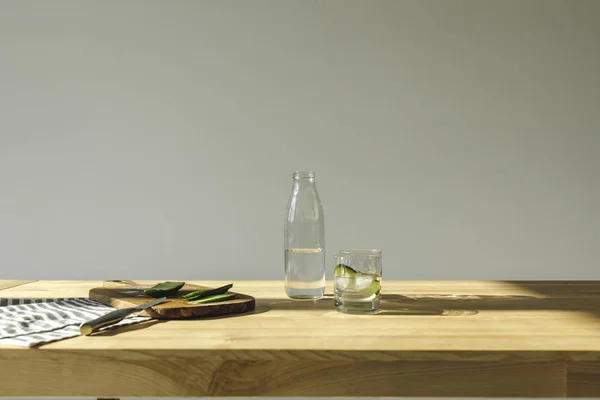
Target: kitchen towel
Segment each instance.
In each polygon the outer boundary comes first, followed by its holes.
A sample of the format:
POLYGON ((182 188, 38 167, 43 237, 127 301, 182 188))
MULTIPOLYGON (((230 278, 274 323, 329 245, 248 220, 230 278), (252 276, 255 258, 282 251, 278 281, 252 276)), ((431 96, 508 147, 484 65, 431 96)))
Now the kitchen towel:
MULTIPOLYGON (((14 299, 0 298, 0 344, 6 344, 24 347, 31 347, 80 335, 79 326, 84 322, 91 320, 115 310, 114 308, 86 298, 21 299, 14 299)), ((123 326, 148 320, 151 318, 138 316, 134 314, 116 324, 102 329, 109 329, 116 326, 123 326)))

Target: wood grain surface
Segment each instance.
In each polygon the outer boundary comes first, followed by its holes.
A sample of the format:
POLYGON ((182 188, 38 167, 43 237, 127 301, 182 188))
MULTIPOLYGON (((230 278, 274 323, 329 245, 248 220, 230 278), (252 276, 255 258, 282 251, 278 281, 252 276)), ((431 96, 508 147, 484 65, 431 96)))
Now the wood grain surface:
MULTIPOLYGON (((212 289, 209 287, 187 283, 175 294, 168 297, 168 301, 141 312, 137 315, 148 316, 157 319, 182 319, 204 317, 211 317, 244 313, 254 310, 256 301, 253 297, 230 290, 228 293, 237 294, 237 298, 217 303, 203 304, 190 304, 180 296, 197 290, 212 289)), ((117 308, 127 308, 137 306, 153 300, 153 298, 145 294, 144 290, 159 282, 148 284, 141 284, 131 281, 109 281, 103 283, 102 287, 91 288, 89 292, 89 298, 117 308)))
MULTIPOLYGON (((34 350, 0 346, 1 393, 5 396, 157 397, 246 396, 376 396, 600 397, 600 282, 516 282, 494 281, 384 282, 382 313, 366 316, 341 314, 334 310, 330 282, 326 297, 318 300, 292 300, 287 298, 280 281, 233 282, 237 291, 256 297, 256 310, 246 314, 195 320, 153 321, 112 330, 90 337, 79 337, 46 345, 34 350)), ((37 281, 2 291, 12 297, 63 297, 67 295, 85 295, 92 288, 103 284, 97 281, 37 281)), ((201 284, 213 288, 230 282, 207 282, 201 284)))

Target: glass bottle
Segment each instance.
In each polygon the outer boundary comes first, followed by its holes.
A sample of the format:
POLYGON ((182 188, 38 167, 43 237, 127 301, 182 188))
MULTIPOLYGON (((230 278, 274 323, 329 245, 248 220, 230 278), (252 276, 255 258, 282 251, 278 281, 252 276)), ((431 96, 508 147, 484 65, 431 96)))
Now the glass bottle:
POLYGON ((315 174, 311 171, 298 171, 293 174, 293 186, 287 209, 284 233, 285 289, 288 297, 302 299, 310 298, 315 299, 323 296, 325 288, 324 216, 322 207, 315 183, 315 174))

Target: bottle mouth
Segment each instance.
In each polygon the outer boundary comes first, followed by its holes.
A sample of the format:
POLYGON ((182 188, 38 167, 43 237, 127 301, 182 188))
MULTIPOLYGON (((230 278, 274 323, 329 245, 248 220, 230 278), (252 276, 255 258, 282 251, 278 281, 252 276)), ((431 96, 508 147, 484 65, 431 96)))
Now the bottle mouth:
POLYGON ((307 178, 314 178, 315 176, 315 175, 314 171, 296 171, 293 173, 293 177, 294 179, 307 178))

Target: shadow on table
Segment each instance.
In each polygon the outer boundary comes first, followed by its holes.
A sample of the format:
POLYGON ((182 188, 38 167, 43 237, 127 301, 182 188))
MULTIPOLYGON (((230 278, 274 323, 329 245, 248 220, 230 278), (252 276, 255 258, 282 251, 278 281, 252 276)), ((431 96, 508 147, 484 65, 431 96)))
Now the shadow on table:
POLYGON ((150 320, 128 325, 120 326, 105 330, 96 332, 89 336, 114 336, 126 332, 130 332, 145 329, 161 323, 166 322, 165 320, 159 320, 154 319, 150 320))
MULTIPOLYGON (((472 308, 468 309, 455 307, 455 305, 450 303, 440 304, 430 304, 426 302, 413 302, 408 298, 404 296, 392 294, 384 295, 381 307, 381 311, 374 315, 383 316, 401 315, 408 316, 425 316, 429 315, 448 316, 460 316, 473 315, 477 314, 476 309, 472 308)), ((326 294, 324 297, 316 300, 277 299, 261 298, 257 299, 257 308, 273 310, 315 310, 334 311, 333 298, 332 294, 326 294)))
MULTIPOLYGON (((527 288, 531 295, 519 295, 423 294, 413 295, 391 294, 384 294, 381 306, 381 312, 375 315, 384 316, 388 315, 425 316, 429 315, 450 316, 467 316, 476 315, 479 311, 492 310, 512 310, 582 311, 600 317, 600 293, 596 290, 597 284, 591 285, 580 284, 575 290, 562 285, 558 282, 545 285, 534 282, 530 284, 523 282, 513 282, 523 288, 527 288)), ((265 298, 257 299, 257 308, 276 310, 334 310, 332 294, 328 294, 317 300, 296 300, 283 298, 273 299, 265 298)))
POLYGON ((600 281, 588 280, 561 281, 557 280, 535 281, 510 281, 508 280, 503 282, 528 292, 538 299, 538 309, 584 312, 593 317, 600 318, 600 281))
MULTIPOLYGON (((597 289, 600 283, 591 281, 570 282, 550 281, 504 281, 525 290, 527 294, 519 295, 446 294, 383 294, 381 309, 375 316, 441 316, 456 317, 477 315, 480 311, 493 310, 570 311, 587 313, 600 319, 600 293, 597 289)), ((316 300, 300 300, 285 298, 256 298, 256 309, 246 313, 209 317, 204 319, 225 319, 265 313, 276 310, 311 310, 334 311, 333 295, 329 293, 316 300)), ((123 332, 144 329, 166 321, 162 320, 151 320, 141 323, 112 329, 94 334, 98 336, 112 336, 123 332)))

